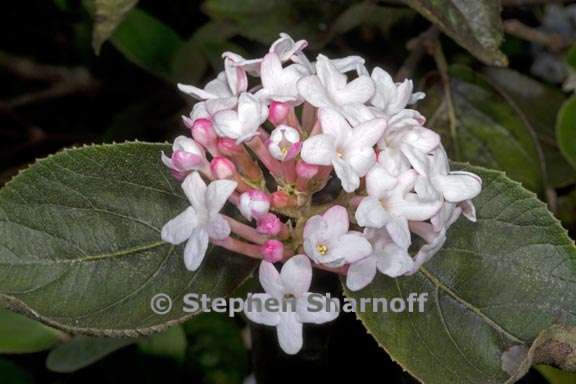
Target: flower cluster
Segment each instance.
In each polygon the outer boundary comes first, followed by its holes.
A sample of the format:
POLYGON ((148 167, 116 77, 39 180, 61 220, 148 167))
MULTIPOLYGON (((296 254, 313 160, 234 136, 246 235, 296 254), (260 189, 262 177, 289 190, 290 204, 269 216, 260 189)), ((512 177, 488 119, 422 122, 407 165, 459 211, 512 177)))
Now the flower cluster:
MULTIPOLYGON (((180 181, 191 206, 164 226, 161 238, 173 244, 185 243, 184 258, 186 267, 193 271, 200 267, 209 243, 252 257, 263 259, 260 269, 260 281, 268 296, 306 298, 314 266, 346 275, 347 288, 358 291, 370 284, 378 272, 393 277, 413 274, 443 246, 449 226, 462 214, 470 220, 475 221, 475 210, 470 200, 481 192, 481 179, 472 173, 450 170, 448 158, 437 133, 425 127, 425 118, 409 106, 425 96, 414 91, 411 79, 398 83, 383 69, 377 67, 369 74, 363 58, 356 56, 332 59, 320 54, 313 63, 303 53, 307 41, 296 41, 282 33, 263 58, 247 59, 229 52, 223 54, 224 70, 203 88, 179 84, 180 90, 198 100, 188 117, 183 118, 192 136, 175 138, 171 156, 162 155, 163 162, 180 181), (341 193, 328 204, 314 205, 313 196, 324 191, 332 177, 339 178, 341 193), (220 213, 227 200, 236 206, 239 214, 234 217, 220 213), (274 266, 275 262, 285 262, 280 275, 274 266), (419 248, 411 247, 416 236, 421 239, 419 248)), ((302 344, 302 323, 331 321, 334 315, 298 311, 290 314, 246 314, 254 321, 277 327, 280 344, 287 353, 297 353, 302 344)))

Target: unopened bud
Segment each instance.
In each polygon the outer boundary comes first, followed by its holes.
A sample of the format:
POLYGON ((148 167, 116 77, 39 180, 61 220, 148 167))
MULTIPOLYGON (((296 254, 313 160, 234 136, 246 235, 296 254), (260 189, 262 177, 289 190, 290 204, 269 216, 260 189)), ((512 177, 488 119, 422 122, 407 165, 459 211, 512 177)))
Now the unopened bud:
POLYGON ((271 200, 269 196, 264 192, 256 189, 252 189, 252 190, 245 192, 240 196, 240 200, 239 209, 243 215, 247 220, 257 219, 262 217, 268 213, 270 206, 271 200))
POLYGON ((225 157, 220 156, 213 158, 210 164, 210 169, 212 174, 214 178, 219 179, 233 179, 236 173, 236 168, 233 162, 229 159, 225 157))
POLYGON ((268 118, 271 123, 275 125, 281 124, 281 123, 285 122, 289 113, 291 108, 292 108, 290 104, 286 103, 273 101, 269 107, 269 111, 268 118))
POLYGON ((283 259, 284 247, 283 243, 277 240, 269 240, 261 246, 261 253, 264 259, 265 260, 271 263, 275 263, 283 259))
POLYGON ((261 234, 272 236, 276 236, 281 231, 282 227, 282 223, 279 218, 274 213, 268 213, 258 219, 257 226, 256 230, 261 234))

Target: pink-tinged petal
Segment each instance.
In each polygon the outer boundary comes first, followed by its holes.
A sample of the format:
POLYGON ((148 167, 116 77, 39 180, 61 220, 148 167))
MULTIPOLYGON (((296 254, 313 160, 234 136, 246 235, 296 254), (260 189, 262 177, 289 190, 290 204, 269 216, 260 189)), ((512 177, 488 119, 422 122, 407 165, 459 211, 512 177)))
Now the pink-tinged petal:
MULTIPOLYGON (((332 163, 335 172, 341 182, 342 187, 347 193, 354 192, 360 185, 360 177, 348 163, 342 159, 334 156, 332 163)), ((303 158, 304 160, 309 162, 308 160, 303 158)))
POLYGON ((398 181, 397 177, 392 176, 383 166, 378 164, 373 167, 369 171, 366 176, 366 187, 368 195, 376 198, 380 199, 386 196, 389 191, 395 187, 398 181))
POLYGON ((387 107, 394 98, 396 94, 396 87, 394 82, 391 76, 385 71, 381 68, 377 67, 373 69, 372 75, 372 79, 374 80, 376 88, 374 95, 371 100, 372 104, 377 107, 382 109, 386 109, 387 107))
POLYGON ((338 238, 337 241, 330 244, 330 259, 337 260, 344 260, 348 263, 353 263, 370 255, 373 250, 370 242, 359 233, 355 233, 351 232, 338 238))
POLYGON ((377 118, 381 117, 378 111, 374 109, 363 104, 347 104, 340 107, 347 120, 354 126, 368 121, 377 118))
POLYGON ((269 53, 264 56, 261 66, 261 76, 262 86, 265 88, 275 88, 278 77, 282 75, 283 68, 280 59, 276 53, 269 53))
POLYGON ((285 293, 291 294, 297 298, 302 297, 310 288, 312 277, 312 267, 309 258, 304 255, 297 255, 290 258, 282 267, 280 275, 280 278, 285 289, 285 293))
POLYGON ((377 267, 380 272, 391 277, 397 277, 403 275, 408 272, 411 271, 414 266, 414 261, 406 250, 394 244, 389 244, 379 251, 377 259, 377 267))
POLYGON ((327 107, 332 105, 332 102, 329 98, 324 87, 321 82, 317 75, 311 75, 302 78, 298 81, 297 86, 299 94, 309 103, 316 107, 327 107))
POLYGON ((240 66, 234 65, 233 61, 229 58, 225 58, 225 69, 226 79, 229 87, 232 92, 232 94, 237 95, 241 93, 246 91, 248 85, 248 81, 246 73, 244 69, 240 66))
POLYGON ((356 220, 359 226, 374 228, 382 228, 390 219, 390 215, 382 205, 378 199, 374 197, 368 196, 361 201, 355 213, 356 220))
POLYGON ((342 89, 334 93, 333 96, 338 104, 362 104, 368 101, 374 94, 375 89, 374 84, 370 77, 366 76, 359 76, 359 77, 350 82, 342 89))
POLYGON ((413 89, 413 84, 412 80, 406 79, 401 83, 397 84, 396 89, 396 96, 392 103, 388 106, 390 113, 395 113, 405 108, 408 104, 411 98, 413 89))
POLYGON ((332 59, 331 62, 332 64, 339 72, 344 73, 354 70, 356 70, 360 67, 364 67, 365 61, 362 57, 353 55, 352 56, 342 57, 344 58, 332 59))
POLYGON ((276 268, 273 264, 267 261, 262 261, 259 268, 259 279, 260 283, 266 292, 275 298, 280 299, 284 298, 284 287, 281 279, 280 274, 276 268))
POLYGON ((211 182, 207 189, 206 200, 208 212, 211 214, 217 213, 223 208, 231 194, 233 193, 237 186, 237 182, 229 180, 217 180, 212 182, 211 182))
POLYGON ((244 93, 239 97, 238 108, 238 117, 243 130, 247 133, 255 133, 256 129, 267 119, 268 111, 258 98, 248 93, 244 93))
POLYGON ((358 261, 351 264, 348 269, 346 279, 346 285, 350 290, 355 291, 360 290, 364 288, 372 282, 376 275, 377 270, 376 265, 376 261, 374 257, 368 257, 358 261))
POLYGON ((401 147, 402 154, 407 158, 410 163, 414 168, 420 175, 429 175, 429 159, 427 154, 407 144, 403 144, 401 147))
POLYGON ((333 138, 329 135, 320 134, 311 137, 304 141, 302 147, 301 156, 304 161, 310 164, 323 165, 327 166, 332 164, 332 160, 336 154, 336 149, 333 138))
POLYGON ((266 241, 260 248, 261 254, 264 260, 271 263, 275 263, 280 261, 283 259, 284 251, 284 246, 282 242, 278 240, 271 239, 266 241))
POLYGON ((161 160, 165 166, 171 169, 176 171, 180 171, 179 169, 175 169, 177 168, 173 165, 172 160, 170 157, 166 156, 164 152, 161 152, 161 160))
POLYGON ((306 238, 310 237, 312 234, 325 231, 327 230, 327 224, 321 215, 316 215, 309 218, 306 223, 303 230, 303 237, 306 238))
POLYGON ((178 84, 177 86, 180 91, 189 95, 199 100, 203 100, 210 99, 218 97, 217 96, 200 88, 194 86, 183 84, 178 84))
POLYGON ((162 228, 161 235, 162 240, 175 245, 180 244, 189 239, 193 231, 198 224, 198 219, 195 211, 193 207, 188 207, 187 209, 177 216, 166 223, 162 228))
POLYGON ((229 223, 224 217, 224 216, 220 214, 216 214, 211 217, 206 227, 206 229, 210 238, 216 240, 223 240, 229 237, 231 230, 229 223))
POLYGON ((372 147, 362 147, 364 148, 357 147, 359 148, 349 149, 347 148, 344 154, 344 160, 350 167, 353 171, 355 175, 361 177, 365 176, 372 167, 376 162, 376 153, 372 147))
POLYGON ((414 265, 411 271, 404 274, 406 275, 411 275, 417 272, 422 265, 428 261, 441 249, 444 244, 446 240, 446 236, 445 232, 441 232, 437 236, 432 243, 427 244, 423 245, 414 258, 414 265))
POLYGON ((331 108, 320 108, 318 112, 318 118, 321 127, 324 134, 332 136, 336 147, 342 146, 348 142, 352 129, 344 117, 337 111, 331 108))
POLYGON ((474 205, 470 200, 466 200, 462 202, 458 205, 461 207, 463 215, 469 220, 473 222, 477 222, 476 210, 474 205))
POLYGON ((446 201, 456 203, 472 199, 480 193, 482 185, 481 180, 478 176, 467 172, 452 172, 447 176, 437 176, 432 178, 433 185, 440 191, 441 191, 446 201))
POLYGON ((282 312, 280 315, 281 319, 277 327, 277 334, 279 343, 282 350, 289 355, 293 355, 299 352, 303 345, 303 330, 302 323, 298 321, 296 312, 282 312))
POLYGON ((211 117, 218 112, 232 109, 236 108, 238 102, 238 98, 234 96, 235 97, 230 97, 214 99, 210 99, 205 102, 206 109, 211 117))
POLYGON ((198 228, 194 230, 187 243, 184 252, 184 260, 186 268, 190 271, 195 271, 198 269, 204 258, 208 247, 209 241, 209 237, 207 232, 202 228, 198 228))
POLYGON ((411 237, 407 220, 402 217, 392 216, 389 222, 385 226, 391 239, 399 246, 404 249, 408 249, 411 243, 411 237))
POLYGON ((185 194, 192 205, 198 213, 205 212, 206 210, 206 202, 205 198, 206 196, 207 186, 198 172, 194 172, 187 176, 182 184, 182 188, 185 194))
POLYGON ((326 235, 330 238, 336 238, 348 232, 349 226, 349 218, 347 210, 343 206, 335 205, 328 209, 322 216, 324 222, 329 226, 325 229, 326 235))
POLYGON ((387 127, 386 119, 377 118, 365 122, 357 126, 352 130, 352 134, 350 140, 349 148, 358 148, 371 147, 375 146, 377 142, 381 139, 383 134, 387 127))
POLYGON ((251 295, 251 304, 244 305, 244 313, 248 319, 255 323, 270 326, 277 326, 280 321, 280 314, 277 312, 271 312, 266 310, 264 303, 268 300, 274 299, 273 297, 266 293, 256 293, 251 295))
POLYGON ((334 320, 338 317, 339 313, 334 305, 323 308, 319 311, 310 311, 308 307, 309 307, 309 298, 312 293, 306 293, 302 299, 297 301, 296 309, 297 311, 297 319, 302 323, 323 324, 334 320))

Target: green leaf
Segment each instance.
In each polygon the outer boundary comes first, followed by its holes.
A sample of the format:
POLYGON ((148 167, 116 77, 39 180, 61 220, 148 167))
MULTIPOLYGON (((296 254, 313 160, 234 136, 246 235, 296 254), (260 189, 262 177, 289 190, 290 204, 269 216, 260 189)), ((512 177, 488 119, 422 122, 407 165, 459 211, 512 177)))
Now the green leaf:
POLYGON ((568 51, 566 55, 566 63, 574 69, 576 69, 576 44, 573 44, 571 48, 568 51))
POLYGON ((575 169, 576 167, 576 96, 574 96, 566 101, 563 105, 559 113, 556 128, 556 133, 561 150, 566 158, 575 169))
POLYGON ((135 339, 125 338, 98 338, 94 337, 78 336, 70 342, 59 347, 51 351, 48 356, 46 362, 47 368, 54 372, 65 373, 71 373, 91 365, 110 354, 135 342, 135 339))
POLYGON ((492 84, 508 97, 510 102, 517 106, 535 132, 544 156, 546 172, 546 184, 553 188, 565 187, 576 182, 576 170, 570 166, 560 151, 556 138, 555 130, 557 115, 559 110, 566 98, 562 92, 512 70, 501 68, 489 68, 484 71, 492 84))
POLYGON ((177 52, 182 48, 183 42, 177 34, 169 27, 154 17, 139 9, 134 9, 127 14, 124 21, 116 30, 111 38, 112 44, 129 60, 151 73, 171 81, 173 74, 173 62, 176 56, 177 52))
POLYGON ((141 340, 137 343, 138 347, 143 353, 160 357, 164 357, 171 358, 178 361, 183 361, 185 357, 187 345, 186 334, 181 326, 177 325, 178 326, 171 327, 161 333, 149 336, 141 340))
POLYGON ((456 127, 459 156, 454 152, 454 145, 449 128, 449 115, 443 89, 439 80, 433 83, 427 90, 427 97, 420 107, 429 120, 428 125, 443 136, 443 141, 450 151, 453 159, 504 171, 513 179, 521 182, 526 188, 539 193, 543 191, 544 173, 540 149, 535 135, 526 119, 516 107, 481 75, 464 66, 454 66, 451 70, 451 89, 456 117, 456 127))
POLYGON ((576 374, 574 373, 566 372, 556 368, 546 365, 537 365, 535 368, 542 374, 549 384, 574 384, 576 381, 576 374))
POLYGON ((576 248, 566 232, 536 196, 499 172, 471 166, 456 166, 478 174, 483 180, 483 191, 474 201, 479 219, 474 223, 461 218, 449 229, 447 241, 439 253, 415 275, 393 279, 380 274, 370 286, 358 292, 345 291, 346 296, 359 300, 364 297, 375 298, 407 297, 411 293, 428 293, 428 299, 423 312, 372 312, 371 307, 357 315, 374 338, 395 360, 419 380, 428 384, 473 383, 505 383, 510 376, 502 367, 502 355, 512 347, 520 346, 527 349, 540 332, 556 324, 576 324, 576 248))
POLYGON ((503 39, 503 29, 500 15, 501 9, 500 0, 479 0, 466 2, 459 0, 404 0, 408 5, 415 9, 477 58, 486 64, 505 67, 508 63, 506 56, 498 49, 503 39))
POLYGON ((120 24, 128 12, 137 4, 138 0, 86 0, 85 4, 92 15, 94 21, 92 43, 94 51, 98 54, 103 43, 110 38, 114 31, 120 24))
POLYGON ((182 297, 187 293, 207 294, 211 297, 226 296, 245 280, 253 270, 254 262, 216 248, 210 250, 199 270, 192 272, 186 270, 183 260, 183 245, 175 247, 160 240, 160 230, 166 222, 184 210, 189 204, 181 191, 179 183, 173 180, 159 159, 161 151, 170 151, 169 145, 160 144, 127 143, 114 145, 92 146, 68 150, 40 161, 7 184, 0 192, 0 300, 29 316, 64 330, 107 336, 137 336, 163 330, 169 325, 189 319, 191 315, 182 311, 182 297), (169 295, 173 302, 172 310, 167 315, 155 315, 151 309, 150 300, 160 292, 169 295))
POLYGON ((30 384, 34 383, 32 376, 27 372, 15 364, 9 361, 4 359, 0 359, 0 376, 2 380, 2 384, 30 384))
POLYGON ((21 353, 33 353, 49 349, 58 344, 63 336, 61 332, 45 326, 38 322, 21 315, 8 310, 0 309, 0 348, 0 353, 12 354, 21 353))

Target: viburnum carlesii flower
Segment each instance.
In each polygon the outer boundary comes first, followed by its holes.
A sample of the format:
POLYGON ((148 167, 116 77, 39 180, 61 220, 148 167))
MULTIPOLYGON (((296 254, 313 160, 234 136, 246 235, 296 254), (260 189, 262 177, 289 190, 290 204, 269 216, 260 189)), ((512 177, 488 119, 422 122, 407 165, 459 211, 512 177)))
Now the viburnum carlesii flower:
POLYGON ((245 192, 240 196, 240 200, 239 209, 243 216, 248 220, 257 219, 267 214, 269 210, 271 202, 270 196, 266 193, 260 190, 252 189, 252 190, 245 192))
POLYGON ((372 247, 367 239, 359 232, 349 231, 349 219, 348 214, 345 208, 339 205, 335 205, 327 210, 323 215, 318 215, 310 217, 306 223, 303 232, 304 242, 303 246, 306 253, 315 263, 322 264, 332 267, 339 267, 347 263, 352 263, 372 254, 372 247))
POLYGON ((280 125, 273 130, 268 141, 268 149, 271 155, 276 159, 282 161, 293 160, 298 154, 302 146, 298 130, 286 125, 280 125))
POLYGON ((413 104, 426 96, 421 92, 413 93, 413 84, 412 80, 406 79, 400 83, 395 83, 390 75, 381 68, 377 67, 373 69, 371 76, 375 86, 375 91, 370 101, 372 105, 378 108, 388 115, 393 115, 405 109, 408 104, 413 104))
POLYGON ((209 239, 220 240, 226 239, 230 234, 231 229, 229 223, 219 212, 223 207, 230 196, 235 190, 237 183, 229 180, 221 180, 213 181, 207 187, 198 172, 194 172, 185 179, 182 185, 183 190, 192 205, 179 215, 164 225, 161 232, 162 239, 167 242, 176 245, 187 242, 184 251, 184 259, 187 270, 195 271, 200 265, 205 255, 209 243, 209 239))
POLYGON ((206 169, 207 163, 205 152, 202 146, 198 145, 193 139, 183 136, 179 136, 174 140, 173 147, 173 152, 171 157, 166 156, 162 151, 161 158, 165 165, 176 172, 185 173, 195 170, 206 169))
POLYGON ((472 199, 480 193, 482 184, 482 179, 473 173, 462 171, 450 171, 448 157, 443 147, 438 147, 428 158, 430 166, 429 175, 430 182, 434 188, 441 192, 445 200, 453 203, 457 203, 472 199))
POLYGON ((244 312, 249 319, 256 323, 276 327, 279 344, 283 351, 289 354, 297 354, 303 346, 303 323, 323 324, 338 318, 338 313, 333 306, 325 306, 318 311, 309 309, 309 292, 312 276, 312 267, 309 259, 303 255, 296 255, 291 258, 283 265, 280 274, 271 262, 264 261, 260 264, 259 273, 259 280, 266 293, 252 294, 252 304, 244 306, 244 312), (265 303, 269 300, 275 300, 278 305, 278 311, 270 311, 265 303))
POLYGON ((332 165, 342 184, 342 188, 347 192, 352 192, 360 186, 360 177, 365 176, 376 160, 376 155, 373 148, 386 129, 386 121, 382 119, 374 119, 367 121, 352 128, 343 116, 333 109, 321 108, 318 115, 323 134, 313 136, 304 141, 301 154, 302 159, 307 163, 321 165, 332 165))
POLYGON ((385 229, 376 229, 366 228, 363 235, 371 242, 373 250, 369 256, 351 264, 347 272, 346 283, 347 287, 353 291, 359 290, 367 286, 375 278, 377 271, 392 277, 397 277, 407 273, 411 272, 414 266, 414 261, 408 252, 407 248, 398 246, 391 238, 385 229))
POLYGON ((320 108, 328 108, 339 109, 347 105, 361 105, 367 102, 374 94, 374 85, 372 79, 368 76, 364 75, 360 75, 355 79, 349 82, 347 76, 329 59, 323 55, 319 55, 315 66, 316 74, 304 77, 298 83, 298 90, 301 96, 308 102, 314 106, 320 108))
POLYGON ((396 179, 382 176, 386 174, 380 170, 384 167, 377 167, 366 176, 369 195, 360 202, 355 214, 357 224, 364 227, 377 228, 385 227, 393 240, 401 247, 408 247, 411 242, 408 220, 421 221, 428 220, 437 213, 444 201, 439 194, 434 195, 420 196, 414 190, 419 175, 415 170, 411 169, 400 174, 396 179))
POLYGON ((264 58, 261 65, 261 75, 262 89, 255 94, 266 103, 273 101, 294 104, 298 104, 302 102, 302 98, 298 91, 297 82, 305 76, 310 75, 310 71, 302 65, 298 64, 291 64, 284 68, 280 59, 276 53, 268 53, 264 58))
POLYGON ((213 118, 215 131, 221 136, 233 139, 238 143, 248 140, 257 134, 259 126, 266 121, 268 115, 268 111, 264 104, 253 95, 249 93, 242 93, 238 100, 238 105, 236 109, 223 110, 214 114, 213 118))

